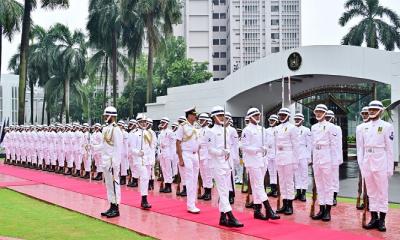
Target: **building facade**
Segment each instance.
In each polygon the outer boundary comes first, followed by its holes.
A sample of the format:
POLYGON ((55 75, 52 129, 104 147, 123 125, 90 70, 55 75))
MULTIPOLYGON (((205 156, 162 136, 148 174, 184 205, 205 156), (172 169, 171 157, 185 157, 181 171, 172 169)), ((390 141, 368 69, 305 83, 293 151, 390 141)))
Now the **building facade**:
POLYGON ((193 59, 197 62, 209 62, 209 69, 213 74, 213 81, 221 80, 233 72, 269 54, 301 46, 301 0, 188 0, 184 0, 182 9, 183 15, 183 23, 176 26, 174 32, 176 36, 182 36, 186 39, 188 57, 193 59))

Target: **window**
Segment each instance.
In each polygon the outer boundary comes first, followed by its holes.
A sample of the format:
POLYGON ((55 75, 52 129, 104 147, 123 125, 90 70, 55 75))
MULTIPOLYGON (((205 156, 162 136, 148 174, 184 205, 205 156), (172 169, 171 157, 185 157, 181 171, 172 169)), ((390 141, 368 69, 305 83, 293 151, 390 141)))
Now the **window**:
POLYGON ((221 65, 220 68, 221 71, 226 71, 226 65, 221 65))
POLYGON ((220 67, 219 69, 219 65, 213 65, 213 71, 219 71, 220 67))
POLYGON ((219 39, 213 39, 213 45, 219 45, 219 39))
POLYGON ((226 26, 220 26, 220 32, 226 32, 226 26))
POLYGON ((213 0, 213 4, 215 5, 219 5, 219 1, 217 0, 213 0))
POLYGON ((218 52, 214 52, 213 57, 215 58, 219 58, 220 57, 220 53, 218 52))
POLYGON ((271 25, 279 25, 279 19, 272 19, 271 21, 271 25))
POLYGON ((219 31, 219 27, 217 26, 213 26, 213 32, 218 32, 219 31))
POLYGON ((213 81, 218 81, 222 79, 219 78, 213 78, 213 81))
POLYGON ((226 58, 226 52, 221 52, 220 55, 221 58, 226 58))
POLYGON ((12 87, 12 122, 13 124, 17 123, 17 119, 18 105, 18 88, 16 87, 12 87))
POLYGON ((226 0, 220 0, 220 4, 222 5, 226 5, 226 0))
POLYGON ((279 47, 272 47, 271 49, 271 53, 274 53, 279 52, 279 47))
POLYGON ((226 45, 226 39, 220 39, 220 45, 226 45))
POLYGON ((220 19, 226 19, 226 14, 224 13, 220 13, 220 19))
POLYGON ((271 12, 278 12, 279 10, 279 6, 275 5, 273 6, 271 6, 271 12))
POLYGON ((213 13, 213 19, 219 19, 219 14, 217 13, 213 13))
POLYGON ((271 39, 279 39, 279 33, 271 33, 271 39))

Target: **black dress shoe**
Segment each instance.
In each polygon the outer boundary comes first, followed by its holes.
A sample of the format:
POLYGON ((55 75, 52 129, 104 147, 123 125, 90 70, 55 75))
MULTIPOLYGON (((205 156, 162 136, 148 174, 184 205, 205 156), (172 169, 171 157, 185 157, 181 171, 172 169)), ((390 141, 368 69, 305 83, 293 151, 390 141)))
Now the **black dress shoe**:
POLYGON ((254 219, 267 220, 269 219, 263 214, 262 215, 261 208, 262 208, 261 204, 254 204, 254 215, 253 213, 254 219))
POLYGON ((302 188, 301 193, 299 200, 303 202, 306 202, 306 191, 307 190, 303 189, 302 188))
POLYGON ((171 193, 172 192, 171 183, 165 183, 165 186, 163 190, 164 190, 164 193, 171 193))
POLYGON ((88 171, 84 172, 86 173, 80 178, 86 179, 90 179, 90 172, 88 171))
POLYGON ((275 220, 280 219, 280 216, 275 213, 270 205, 270 204, 268 200, 267 200, 263 202, 263 204, 266 210, 266 215, 267 219, 275 220))
POLYGON ((285 199, 283 199, 283 204, 281 208, 276 210, 276 213, 284 213, 286 211, 287 205, 287 200, 285 199))
POLYGON ((186 197, 187 196, 187 192, 186 187, 187 186, 183 185, 183 189, 182 190, 179 194, 179 196, 186 197))
POLYGON ((220 216, 219 225, 224 226, 228 226, 228 221, 226 217, 226 213, 221 212, 220 216))
POLYGON ((72 175, 72 168, 68 168, 66 172, 65 171, 64 175, 72 175))
POLYGON ((101 173, 97 173, 96 177, 92 180, 98 181, 101 181, 103 178, 103 174, 100 172, 101 173))
POLYGON ((386 232, 385 221, 386 213, 380 212, 378 227, 378 230, 382 232, 386 232))
POLYGON ((108 210, 104 212, 101 213, 101 216, 105 216, 111 211, 112 207, 113 204, 110 204, 110 206, 108 210))
POLYGON ((333 206, 329 205, 326 205, 324 216, 322 217, 322 221, 327 222, 331 220, 331 216, 330 211, 331 213, 331 207, 333 206))
POLYGON ((325 205, 320 205, 320 209, 318 213, 310 218, 314 219, 312 220, 321 220, 324 215, 325 211, 325 205))
POLYGON ((121 176, 120 179, 120 185, 125 185, 126 183, 126 176, 121 176))
POLYGON ((211 188, 205 188, 205 195, 203 199, 205 201, 210 201, 212 199, 211 188))
POLYGON ((335 192, 334 193, 333 206, 336 206, 337 204, 337 194, 339 193, 335 192))
POLYGON ((236 219, 233 214, 232 211, 230 211, 226 213, 227 218, 228 216, 227 225, 229 227, 242 227, 245 225, 243 224, 236 219))
POLYGON ((141 204, 141 208, 144 209, 150 209, 151 207, 152 206, 148 203, 147 199, 147 196, 145 195, 146 196, 142 196, 141 204))
POLYGON ((373 229, 378 228, 379 224, 378 212, 371 212, 371 217, 370 222, 366 225, 362 227, 365 229, 373 229))
POLYGON ((108 218, 112 218, 117 217, 121 214, 119 214, 119 209, 118 205, 114 204, 112 204, 112 206, 111 211, 105 216, 108 218))
POLYGON ((75 174, 73 174, 73 177, 80 177, 80 170, 76 170, 75 174))
POLYGON ((287 206, 284 213, 286 215, 292 215, 293 213, 293 200, 287 200, 287 206))

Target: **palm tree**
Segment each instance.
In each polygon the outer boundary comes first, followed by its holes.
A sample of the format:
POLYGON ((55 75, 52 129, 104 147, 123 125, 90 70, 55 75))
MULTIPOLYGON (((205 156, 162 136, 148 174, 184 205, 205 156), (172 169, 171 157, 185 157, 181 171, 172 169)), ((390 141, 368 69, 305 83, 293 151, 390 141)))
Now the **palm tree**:
POLYGON ((134 4, 124 3, 124 1, 130 1, 128 0, 122 0, 122 5, 124 6, 123 11, 127 11, 122 16, 129 16, 135 18, 141 19, 144 28, 146 32, 146 36, 148 47, 147 81, 146 100, 147 103, 152 102, 153 84, 154 53, 162 43, 164 38, 172 34, 172 29, 173 25, 179 23, 181 19, 181 5, 179 0, 138 0, 134 1, 134 4))
POLYGON ((116 106, 117 92, 117 65, 118 45, 118 41, 120 37, 121 26, 120 15, 120 10, 118 0, 90 0, 89 5, 89 17, 87 25, 87 28, 89 32, 89 42, 97 48, 104 50, 108 53, 110 53, 112 75, 113 93, 112 95, 113 99, 113 105, 116 106))
MULTIPOLYGON (((2 42, 3 34, 11 43, 14 33, 20 31, 20 25, 23 13, 23 6, 15 0, 2 0, 0 3, 0 73, 1 73, 2 59, 2 42)), ((1 74, 0 75, 1 80, 1 74)))
POLYGON ((345 8, 346 10, 340 18, 338 23, 342 26, 345 26, 350 20, 356 17, 362 17, 361 21, 356 25, 352 27, 348 33, 343 37, 342 42, 343 45, 352 45, 361 46, 365 41, 368 48, 379 48, 379 44, 383 45, 385 49, 390 51, 394 50, 396 45, 400 49, 400 35, 399 31, 400 25, 400 18, 395 12, 388 8, 384 7, 379 4, 379 0, 348 0, 345 4, 345 8), (384 22, 386 17, 390 23, 384 22))
POLYGON ((85 75, 85 71, 87 48, 84 34, 80 31, 70 32, 67 26, 58 23, 51 28, 48 33, 51 39, 52 38, 56 45, 52 54, 54 63, 62 79, 64 79, 63 104, 60 120, 62 119, 63 109, 65 107, 65 113, 66 121, 68 124, 69 120, 70 94, 70 89, 71 83, 82 80, 85 75))
MULTIPOLYGON (((24 0, 24 11, 22 23, 22 27, 20 55, 19 81, 19 92, 18 96, 19 100, 18 117, 18 124, 24 124, 25 106, 25 97, 27 74, 27 67, 29 43, 29 39, 31 27, 31 11, 37 7, 38 0, 24 0)), ((69 7, 69 0, 40 0, 41 8, 45 8, 54 9, 58 7, 69 7)))

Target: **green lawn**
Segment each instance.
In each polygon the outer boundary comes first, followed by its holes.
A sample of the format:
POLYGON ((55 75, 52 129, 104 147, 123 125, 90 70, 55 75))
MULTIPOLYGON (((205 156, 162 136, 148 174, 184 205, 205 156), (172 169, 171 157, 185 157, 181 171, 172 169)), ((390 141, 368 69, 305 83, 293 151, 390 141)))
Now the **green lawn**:
POLYGON ((150 239, 152 238, 142 236, 129 230, 112 225, 86 216, 75 212, 69 211, 65 209, 36 200, 7 189, 0 189, 0 236, 4 236, 25 239, 92 239, 96 240, 105 239, 150 239))

